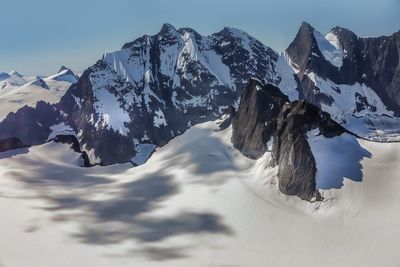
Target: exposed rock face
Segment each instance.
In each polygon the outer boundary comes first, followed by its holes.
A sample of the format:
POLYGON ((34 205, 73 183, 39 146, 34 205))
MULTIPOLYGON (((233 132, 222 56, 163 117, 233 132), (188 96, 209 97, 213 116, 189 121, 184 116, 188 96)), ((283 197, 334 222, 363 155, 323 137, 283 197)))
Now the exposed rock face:
POLYGON ((47 140, 51 131, 50 127, 62 121, 64 119, 54 106, 45 102, 41 101, 37 103, 36 108, 25 106, 14 113, 13 112, 8 115, 0 125, 0 139, 16 138, 22 142, 23 144, 28 146, 42 144, 47 140))
POLYGON ((342 63, 340 67, 331 64, 322 53, 315 35, 315 29, 309 24, 304 22, 301 27, 297 35, 286 51, 290 58, 298 70, 298 76, 303 85, 301 88, 305 98, 310 97, 312 90, 311 86, 307 85, 307 79, 304 75, 308 72, 313 72, 322 78, 327 78, 337 84, 345 84, 364 83, 369 87, 373 89, 382 100, 386 106, 398 113, 400 112, 400 31, 390 36, 384 36, 373 38, 361 38, 349 30, 344 28, 338 27, 333 28, 327 36, 331 43, 336 44, 338 49, 342 50, 342 63))
POLYGON ((355 81, 360 83, 364 83, 373 89, 387 106, 398 114, 400 114, 400 31, 390 36, 384 36, 376 38, 360 38, 350 31, 336 26, 332 31, 337 36, 340 43, 346 53, 346 59, 338 77, 345 77, 344 83, 355 81), (351 75, 350 78, 346 76, 351 75))
POLYGON ((350 130, 367 139, 375 141, 393 141, 393 136, 400 133, 400 88, 400 31, 392 35, 373 38, 360 38, 350 31, 346 29, 338 27, 333 28, 328 34, 323 35, 307 23, 303 23, 297 35, 286 51, 291 65, 295 70, 299 85, 300 99, 304 99, 331 114, 332 118, 350 130))
POLYGON ((234 107, 233 106, 229 106, 226 110, 222 111, 224 112, 222 116, 223 121, 219 124, 219 129, 222 130, 226 129, 230 126, 231 126, 233 118, 235 117, 236 111, 234 107))
POLYGON ((49 86, 47 84, 42 78, 38 77, 38 78, 30 83, 30 84, 35 85, 41 87, 45 89, 49 89, 49 86))
MULTIPOLYGON (((230 106, 236 106, 239 98, 250 76, 256 75, 266 82, 276 84, 283 82, 296 86, 292 73, 283 78, 278 71, 284 67, 278 54, 247 34, 237 29, 226 28, 219 32, 208 36, 202 36, 189 28, 177 29, 166 23, 159 33, 153 36, 144 36, 126 45, 119 51, 107 54, 94 65, 85 71, 77 83, 73 84, 55 108, 63 115, 64 122, 75 130, 82 150, 87 152, 91 164, 111 164, 131 161, 138 153, 151 147, 163 146, 172 138, 182 133, 192 125, 217 118, 230 106)), ((42 130, 43 135, 30 143, 38 143, 49 131, 42 130)), ((32 123, 25 126, 26 131, 31 131, 30 126, 37 132, 36 126, 32 123)), ((9 125, 13 123, 10 117, 3 125, 9 125)), ((61 72, 69 71, 64 67, 61 72)), ((35 122, 43 123, 35 118, 35 122)), ((22 118, 23 112, 18 112, 22 118)))
MULTIPOLYGON (((221 31, 204 37, 190 28, 177 29, 166 23, 159 33, 153 36, 144 36, 130 43, 125 44, 121 50, 107 54, 94 65, 86 70, 77 83, 73 84, 55 108, 63 115, 64 122, 72 128, 77 135, 81 149, 87 152, 91 164, 111 164, 131 161, 137 156, 138 152, 165 145, 170 139, 182 133, 192 125, 217 118, 230 106, 237 106, 239 98, 250 76, 257 76, 264 82, 275 84, 283 84, 297 94, 293 72, 283 59, 274 51, 246 33, 232 28, 225 28, 221 31)), ((29 143, 38 143, 51 130, 42 130, 43 135, 29 143)), ((37 131, 35 124, 27 124, 24 129, 31 132, 30 127, 37 131)), ((60 71, 64 76, 68 73, 68 69, 63 67, 60 71)), ((10 118, 3 125, 15 123, 10 118)), ((20 117, 24 116, 22 111, 18 113, 20 117)), ((41 120, 34 120, 42 124, 41 120)))
POLYGON ((70 69, 64 66, 62 66, 57 74, 54 75, 49 77, 48 78, 59 81, 64 81, 68 82, 72 84, 78 81, 79 77, 70 69))
POLYGON ((278 170, 279 187, 282 192, 289 195, 296 195, 305 200, 310 200, 314 199, 319 200, 322 199, 316 189, 316 184, 315 180, 316 174, 316 163, 307 140, 307 132, 317 128, 324 137, 329 138, 345 133, 345 129, 331 119, 329 114, 322 111, 317 107, 304 101, 296 101, 291 103, 286 103, 282 108, 277 118, 276 128, 273 139, 272 156, 272 165, 279 165, 278 170))
POLYGON ((324 137, 329 138, 339 135, 345 132, 344 128, 330 118, 329 114, 322 111, 317 107, 304 101, 295 101, 290 103, 287 97, 277 87, 270 85, 264 85, 256 80, 252 80, 243 94, 239 108, 233 120, 232 141, 235 147, 248 157, 258 160, 267 150, 267 143, 273 139, 271 165, 278 165, 278 178, 280 191, 289 195, 295 195, 305 200, 320 200, 321 198, 316 188, 315 178, 317 169, 315 160, 307 140, 307 132, 317 128, 324 137))
POLYGON ((12 137, 14 138, 10 138, 0 139, 0 153, 3 152, 10 150, 15 149, 26 147, 26 145, 21 142, 18 138, 12 137))
POLYGON ((276 128, 276 119, 284 103, 289 101, 288 97, 281 92, 278 88, 270 84, 264 85, 257 79, 251 79, 241 98, 241 103, 235 116, 233 119, 233 125, 232 142, 235 148, 239 150, 246 156, 253 159, 256 159, 262 156, 267 150, 267 142, 270 140, 274 133, 276 128))
MULTIPOLYGON (((151 36, 144 36, 124 45, 121 50, 105 54, 102 59, 85 71, 77 83, 73 84, 58 105, 54 105, 54 111, 48 108, 49 116, 38 116, 41 112, 28 111, 23 109, 0 124, 0 128, 5 130, 0 136, 15 137, 28 144, 38 144, 45 141, 51 131, 50 127, 63 122, 74 130, 82 151, 86 151, 91 164, 110 164, 132 161, 144 150, 148 156, 156 147, 165 145, 169 140, 182 133, 192 125, 217 118, 230 106, 237 107, 239 98, 250 77, 259 77, 261 83, 272 84, 280 87, 281 91, 291 100, 303 99, 330 114, 332 119, 358 135, 373 140, 384 141, 396 138, 400 141, 400 121, 388 107, 392 105, 379 90, 396 90, 398 71, 398 33, 390 37, 359 39, 346 30, 335 27, 328 36, 323 36, 308 24, 304 23, 295 39, 287 50, 285 55, 281 56, 241 30, 228 28, 205 37, 188 28, 177 29, 166 23, 158 34, 151 36), (27 136, 28 132, 38 136, 27 136)), ((267 145, 258 143, 260 136, 270 136, 273 125, 269 117, 278 112, 281 101, 278 95, 262 96, 261 92, 251 92, 246 98, 257 106, 272 98, 278 101, 272 108, 272 113, 257 113, 255 107, 239 114, 236 119, 247 127, 234 135, 233 143, 249 157, 256 158, 265 151, 267 145), (259 121, 259 117, 264 117, 264 125, 259 121)), ((67 80, 74 75, 64 66, 54 78, 67 80)), ((220 126, 226 127, 228 121, 220 126)))

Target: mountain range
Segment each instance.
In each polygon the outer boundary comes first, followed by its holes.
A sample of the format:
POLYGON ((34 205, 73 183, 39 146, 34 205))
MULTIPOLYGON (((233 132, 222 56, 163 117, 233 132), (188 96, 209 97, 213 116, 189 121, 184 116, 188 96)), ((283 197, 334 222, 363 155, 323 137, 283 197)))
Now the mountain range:
POLYGON ((17 73, 1 74, 0 92, 16 92, 27 86, 31 92, 36 86, 48 91, 54 83, 69 83, 70 87, 61 93, 62 97, 55 101, 44 99, 11 111, 0 123, 0 151, 25 146, 37 145, 53 140, 74 144, 75 150, 81 152, 86 166, 131 162, 135 165, 142 165, 157 148, 163 146, 195 124, 217 119, 223 115, 227 117, 227 125, 232 124, 232 141, 235 147, 248 157, 258 159, 268 150, 272 151, 273 156, 269 164, 279 167, 278 176, 280 190, 285 194, 296 195, 305 200, 321 200, 316 183, 319 159, 313 152, 314 148, 310 141, 317 137, 326 139, 345 138, 355 145, 358 138, 381 142, 400 141, 400 56, 400 32, 386 37, 362 38, 344 28, 335 27, 325 36, 307 23, 303 23, 293 41, 284 53, 279 54, 248 34, 238 29, 228 28, 204 37, 191 28, 175 29, 171 24, 165 24, 157 35, 144 36, 124 45, 121 50, 106 54, 95 64, 83 72, 79 79, 68 68, 62 68, 58 74, 43 79, 38 77, 29 81, 17 73))

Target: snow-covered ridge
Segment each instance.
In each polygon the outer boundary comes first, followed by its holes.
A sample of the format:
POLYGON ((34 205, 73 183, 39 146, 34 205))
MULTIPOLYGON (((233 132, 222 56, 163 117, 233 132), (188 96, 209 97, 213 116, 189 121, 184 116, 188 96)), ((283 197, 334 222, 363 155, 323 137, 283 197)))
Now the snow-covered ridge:
POLYGON ((77 82, 78 78, 72 71, 64 66, 62 66, 60 70, 57 74, 52 75, 45 78, 46 81, 53 80, 62 82, 60 81, 62 81, 72 84, 77 82))
MULTIPOLYGON (((179 76, 187 74, 187 68, 193 64, 206 71, 212 74, 216 80, 216 84, 218 84, 234 88, 236 77, 230 73, 231 66, 227 66, 222 57, 224 56, 218 48, 223 48, 235 44, 247 51, 249 58, 257 60, 257 53, 260 54, 260 48, 270 53, 276 59, 280 56, 270 48, 265 46, 257 40, 243 31, 233 28, 225 28, 221 32, 212 34, 207 36, 203 36, 189 28, 175 29, 171 24, 166 24, 158 34, 151 36, 144 36, 131 43, 125 45, 122 50, 104 54, 103 60, 122 78, 128 82, 138 85, 151 82, 155 78, 148 74, 153 73, 150 51, 152 43, 156 42, 160 42, 160 54, 156 56, 160 63, 159 70, 164 75, 173 78, 175 88, 181 86, 179 76), (219 40, 222 38, 227 38, 230 40, 219 40), (225 35, 227 31, 229 36, 225 35)), ((271 81, 271 72, 265 77, 261 77, 271 81)), ((197 79, 197 77, 183 77, 197 79)))

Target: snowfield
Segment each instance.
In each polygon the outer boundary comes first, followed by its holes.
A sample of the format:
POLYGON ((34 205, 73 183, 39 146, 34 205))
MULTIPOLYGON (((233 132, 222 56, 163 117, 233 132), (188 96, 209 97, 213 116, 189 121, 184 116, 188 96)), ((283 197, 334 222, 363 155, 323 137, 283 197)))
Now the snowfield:
MULTIPOLYGON (((231 128, 219 132, 215 121, 195 126, 157 150, 145 164, 133 169, 130 163, 105 167, 81 168, 79 155, 65 145, 53 143, 7 152, 0 154, 0 228, 0 267, 83 266, 169 266, 173 267, 208 266, 399 266, 400 228, 396 227, 400 214, 400 182, 399 175, 400 143, 373 143, 362 140, 355 141, 368 156, 359 157, 359 166, 362 173, 362 182, 344 179, 342 188, 322 191, 326 201, 319 203, 310 203, 278 193, 275 169, 268 167, 269 152, 257 161, 244 158, 230 145, 231 128)), ((310 133, 310 142, 315 148, 356 143, 345 136, 327 143, 310 133)), ((340 160, 334 156, 331 161, 340 160)))

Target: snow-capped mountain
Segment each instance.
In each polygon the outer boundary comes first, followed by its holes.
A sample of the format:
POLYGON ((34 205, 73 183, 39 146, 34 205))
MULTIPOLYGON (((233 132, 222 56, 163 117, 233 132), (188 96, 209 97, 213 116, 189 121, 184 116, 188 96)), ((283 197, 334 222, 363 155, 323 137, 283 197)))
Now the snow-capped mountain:
MULTIPOLYGON (((400 124, 395 107, 388 102, 374 84, 367 79, 372 60, 356 61, 358 65, 354 65, 352 54, 371 54, 381 59, 385 53, 372 49, 367 53, 357 45, 352 50, 346 46, 347 30, 336 28, 325 36, 314 29, 304 22, 295 39, 284 54, 280 55, 243 31, 231 28, 225 28, 219 32, 204 37, 190 28, 177 29, 166 23, 158 34, 151 36, 144 36, 124 45, 121 50, 106 54, 94 65, 87 69, 56 105, 41 103, 39 109, 29 108, 13 114, 0 125, 1 138, 17 137, 25 146, 48 141, 58 133, 75 135, 82 149, 87 154, 91 164, 110 164, 124 162, 132 162, 137 165, 144 163, 154 150, 195 124, 217 118, 232 105, 237 108, 245 86, 251 77, 258 77, 261 83, 275 85, 292 101, 302 99, 319 107, 348 130, 364 138, 382 141, 399 139, 400 124), (23 135, 12 125, 28 118, 38 119, 37 124, 30 124, 29 136, 23 135), (364 67, 359 81, 347 72, 357 72, 364 67)), ((61 77, 72 76, 62 67, 60 76, 44 79, 51 91, 50 80, 60 82, 61 77)), ((396 34, 391 37, 375 38, 383 43, 396 41, 396 34)), ((360 43, 376 42, 371 38, 367 39, 357 38, 360 43)), ((378 72, 385 72, 377 69, 380 65, 376 63, 373 68, 378 72)), ((392 76, 397 78, 398 72, 394 71, 392 76)), ((382 70, 389 67, 382 63, 382 70)))
POLYGON ((251 76, 257 76, 266 82, 278 85, 284 83, 290 85, 285 87, 290 95, 294 93, 297 86, 290 68, 282 63, 286 61, 272 50, 251 36, 237 29, 225 28, 221 31, 205 37, 190 28, 177 29, 166 23, 159 33, 153 36, 144 36, 130 43, 125 44, 120 51, 106 54, 101 60, 84 72, 78 83, 72 86, 60 103, 60 108, 68 117, 69 123, 76 131, 81 144, 93 163, 111 164, 117 162, 131 161, 137 164, 143 163, 157 146, 165 145, 170 139, 182 133, 192 125, 218 117, 231 105, 237 105, 244 87, 251 76))
POLYGON ((346 29, 338 27, 333 28, 328 34, 323 35, 307 23, 303 23, 296 37, 286 51, 289 63, 296 73, 299 83, 300 97, 320 107, 325 111, 331 114, 332 118, 353 132, 364 138, 376 141, 399 140, 400 124, 398 117, 400 110, 400 65, 399 61, 400 45, 400 31, 390 36, 385 36, 374 38, 360 38, 350 31, 346 29))
POLYGON ((48 81, 52 81, 52 80, 61 82, 63 81, 72 84, 77 82, 79 78, 72 70, 64 66, 62 66, 58 72, 58 73, 55 74, 47 77, 46 80, 48 81))
POLYGON ((11 87, 20 86, 24 84, 31 79, 26 79, 27 77, 24 78, 22 75, 15 71, 13 71, 8 73, 0 72, 0 90, 7 89, 7 87, 11 87))
POLYGON ((58 103, 69 87, 78 80, 73 72, 65 67, 62 67, 60 71, 57 74, 46 77, 32 76, 24 76, 15 71, 8 73, 0 73, 0 122, 11 112, 15 112, 24 106, 35 107, 38 101, 43 101, 52 104, 58 103))

